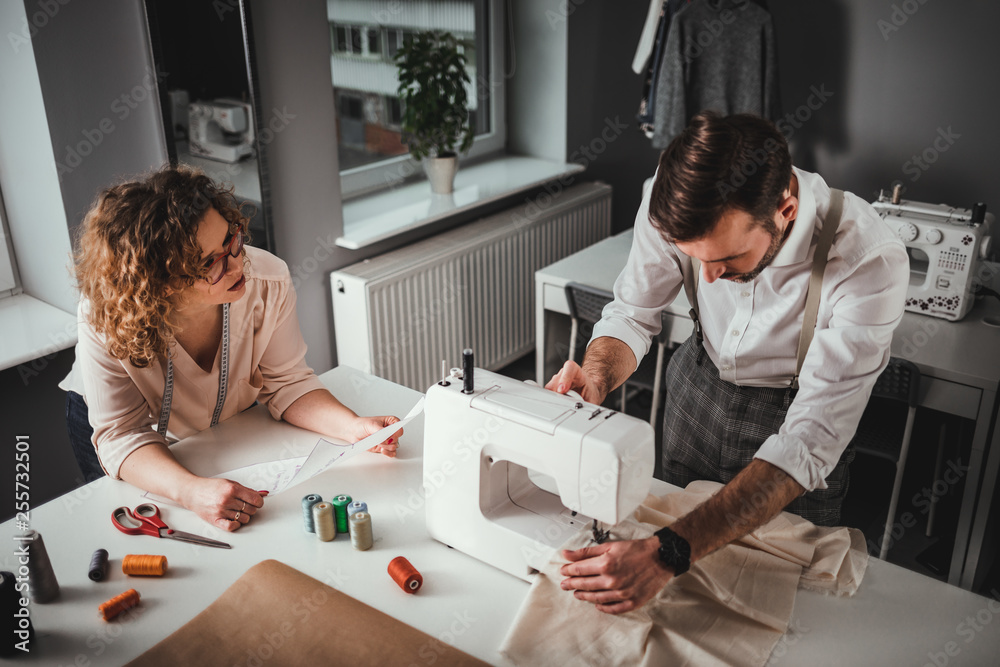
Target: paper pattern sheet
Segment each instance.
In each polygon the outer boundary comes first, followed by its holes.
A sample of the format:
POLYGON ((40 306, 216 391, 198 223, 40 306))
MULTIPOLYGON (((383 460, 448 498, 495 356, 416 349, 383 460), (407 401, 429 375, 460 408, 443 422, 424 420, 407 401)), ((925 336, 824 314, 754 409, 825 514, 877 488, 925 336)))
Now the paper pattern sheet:
MULTIPOLYGON (((385 440, 408 423, 422 412, 424 399, 420 398, 403 419, 380 430, 353 444, 339 444, 321 437, 308 456, 258 463, 221 473, 213 477, 228 479, 258 491, 266 490, 270 496, 276 495, 325 471, 337 463, 348 459, 361 451, 365 451, 385 440)), ((142 497, 157 503, 178 506, 174 502, 148 492, 142 497)))

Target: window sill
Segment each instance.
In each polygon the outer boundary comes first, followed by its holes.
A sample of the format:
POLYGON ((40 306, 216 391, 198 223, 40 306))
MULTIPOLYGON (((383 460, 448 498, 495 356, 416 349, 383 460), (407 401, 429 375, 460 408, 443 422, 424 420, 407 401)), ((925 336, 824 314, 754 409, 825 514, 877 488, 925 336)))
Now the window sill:
POLYGON ((0 340, 0 370, 5 370, 21 364, 74 346, 77 341, 77 316, 64 311, 25 294, 20 294, 0 300, 0 328, 5 333, 0 340))
POLYGON ((455 181, 455 191, 449 195, 436 195, 431 193, 427 180, 420 181, 345 202, 343 206, 344 233, 336 242, 338 246, 349 249, 360 249, 438 221, 476 208, 563 177, 583 171, 584 167, 574 163, 559 163, 523 156, 506 156, 500 159, 465 167, 460 166, 455 181))

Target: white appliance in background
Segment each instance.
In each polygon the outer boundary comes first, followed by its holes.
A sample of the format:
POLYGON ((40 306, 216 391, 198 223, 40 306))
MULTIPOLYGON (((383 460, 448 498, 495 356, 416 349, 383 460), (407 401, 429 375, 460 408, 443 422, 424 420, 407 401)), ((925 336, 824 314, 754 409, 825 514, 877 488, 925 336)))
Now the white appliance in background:
POLYGON ((596 535, 606 525, 615 525, 632 514, 649 492, 653 474, 654 432, 649 423, 622 413, 473 367, 468 353, 468 364, 427 389, 425 402, 424 469, 427 531, 434 539, 525 580, 548 563, 554 551, 579 530, 593 526, 596 535))
POLYGON ((189 137, 189 105, 190 103, 188 91, 182 89, 168 90, 168 97, 170 102, 172 129, 174 141, 187 141, 189 137))
POLYGON ((252 108, 250 104, 233 99, 220 98, 216 100, 191 103, 188 108, 190 138, 189 143, 189 151, 193 155, 230 163, 234 163, 253 155, 255 134, 252 108))
POLYGON ((979 203, 970 209, 902 200, 898 185, 890 196, 882 192, 873 207, 905 243, 910 259, 911 270, 905 310, 955 321, 964 317, 974 304, 974 283, 980 263, 989 258, 991 247, 991 230, 994 218, 993 213, 987 213, 985 204, 979 203))

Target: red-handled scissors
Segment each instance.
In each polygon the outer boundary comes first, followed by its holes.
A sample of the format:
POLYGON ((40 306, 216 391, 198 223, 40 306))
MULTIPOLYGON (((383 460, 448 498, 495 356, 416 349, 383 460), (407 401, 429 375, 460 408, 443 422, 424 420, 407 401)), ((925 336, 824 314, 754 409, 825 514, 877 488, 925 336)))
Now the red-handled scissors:
POLYGON ((230 544, 203 537, 182 531, 170 529, 161 519, 159 508, 150 502, 138 505, 133 511, 123 506, 115 509, 112 514, 112 522, 119 531, 129 535, 137 535, 142 534, 164 538, 169 538, 191 543, 220 548, 231 548, 230 544))

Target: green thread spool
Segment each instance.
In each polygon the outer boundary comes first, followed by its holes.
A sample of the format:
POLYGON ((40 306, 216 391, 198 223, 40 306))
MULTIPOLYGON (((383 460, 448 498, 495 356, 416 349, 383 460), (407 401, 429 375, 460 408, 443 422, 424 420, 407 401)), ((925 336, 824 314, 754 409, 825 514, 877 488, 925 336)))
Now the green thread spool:
POLYGON ((332 501, 334 508, 334 512, 336 520, 336 525, 338 533, 348 533, 349 529, 347 515, 347 511, 348 505, 352 502, 352 498, 348 495, 342 494, 335 497, 332 501))

